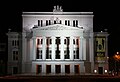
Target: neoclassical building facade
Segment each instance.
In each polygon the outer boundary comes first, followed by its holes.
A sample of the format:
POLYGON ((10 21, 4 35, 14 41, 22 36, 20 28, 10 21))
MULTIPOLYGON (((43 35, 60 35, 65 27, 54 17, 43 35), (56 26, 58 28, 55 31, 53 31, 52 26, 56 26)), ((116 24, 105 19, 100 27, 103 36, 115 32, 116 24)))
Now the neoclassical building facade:
POLYGON ((93 12, 63 12, 63 10, 61 6, 54 6, 53 12, 23 12, 22 15, 22 31, 21 33, 8 31, 10 32, 7 33, 8 37, 8 74, 41 74, 39 75, 48 74, 52 75, 57 74, 85 74, 89 73, 104 74, 108 72, 108 62, 107 60, 108 54, 107 55, 108 50, 107 45, 108 47, 107 41, 108 33, 106 32, 93 32, 93 16, 94 18, 93 12))

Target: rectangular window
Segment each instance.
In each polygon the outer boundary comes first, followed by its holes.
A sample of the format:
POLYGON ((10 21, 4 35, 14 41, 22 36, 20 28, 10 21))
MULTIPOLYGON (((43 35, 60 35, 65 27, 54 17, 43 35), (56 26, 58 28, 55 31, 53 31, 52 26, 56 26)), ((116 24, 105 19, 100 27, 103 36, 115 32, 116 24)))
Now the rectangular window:
POLYGON ((67 20, 65 20, 65 25, 67 25, 67 20))
POLYGON ((43 25, 43 21, 42 19, 40 25, 41 23, 41 28, 43 25))
POLYGON ((56 59, 60 59, 60 50, 56 50, 56 59))
POLYGON ((76 20, 76 27, 78 27, 78 20, 76 20))
POLYGON ((68 26, 70 26, 70 21, 68 19, 68 26))
POLYGON ((13 59, 14 61, 18 60, 18 51, 13 51, 13 59))
POLYGON ((56 37, 56 44, 60 44, 60 37, 56 37))
POLYGON ((40 26, 40 20, 38 20, 38 26, 40 26))
POLYGON ((37 59, 42 59, 42 50, 39 50, 37 47, 37 57, 36 55, 37 59))
POLYGON ((75 24, 75 20, 73 20, 73 27, 77 26, 75 24))
POLYGON ((64 53, 65 59, 69 59, 70 58, 69 51, 70 53, 69 49, 65 50, 64 53))
POLYGON ((46 22, 46 26, 49 24, 47 19, 46 22))
POLYGON ((77 37, 76 41, 76 45, 79 45, 79 39, 77 37))
POLYGON ((49 25, 51 25, 51 20, 49 20, 49 25))
POLYGON ((40 39, 37 39, 37 45, 41 44, 40 43, 40 39))
POLYGON ((47 48, 46 53, 46 59, 51 59, 52 51, 47 48))
POLYGON ((54 24, 56 24, 56 20, 54 20, 54 24))
POLYGON ((12 46, 14 46, 14 39, 12 42, 12 46))
POLYGON ((47 37, 46 42, 47 46, 48 45, 52 44, 52 39, 49 37, 47 37))
POLYGON ((62 24, 62 21, 60 19, 60 24, 62 24))
POLYGON ((74 59, 79 59, 79 48, 78 48, 76 49, 75 49, 73 53, 74 55, 74 59))
POLYGON ((75 46, 75 39, 73 39, 73 43, 75 46))

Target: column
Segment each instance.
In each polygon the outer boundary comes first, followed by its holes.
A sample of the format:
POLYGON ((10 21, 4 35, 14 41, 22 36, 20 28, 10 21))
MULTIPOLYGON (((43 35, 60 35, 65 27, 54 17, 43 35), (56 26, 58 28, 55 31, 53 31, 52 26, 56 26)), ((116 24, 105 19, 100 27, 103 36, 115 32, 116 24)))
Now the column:
POLYGON ((82 48, 83 50, 82 49, 83 53, 83 60, 86 60, 86 39, 84 37, 83 40, 82 44, 83 44, 82 48))
POLYGON ((79 59, 82 60, 83 60, 83 37, 79 37, 79 49, 80 47, 79 52, 79 59))
POLYGON ((55 74, 55 64, 51 64, 51 73, 54 74, 55 74))
POLYGON ((43 37, 43 41, 42 50, 43 51, 42 55, 42 59, 45 60, 46 58, 46 37, 43 37))
POLYGON ((37 59, 36 58, 36 37, 33 37, 33 60, 37 59))
POLYGON ((55 60, 55 37, 51 37, 52 39, 52 60, 55 60))
POLYGON ((42 64, 42 74, 46 74, 46 64, 42 64))
POLYGON ((71 36, 70 39, 70 47, 69 45, 70 49, 70 60, 73 60, 74 59, 73 52, 73 36, 71 36))
POLYGON ((62 36, 60 37, 61 41, 61 60, 64 60, 64 37, 62 36))
POLYGON ((61 64, 61 74, 65 74, 65 64, 61 64))

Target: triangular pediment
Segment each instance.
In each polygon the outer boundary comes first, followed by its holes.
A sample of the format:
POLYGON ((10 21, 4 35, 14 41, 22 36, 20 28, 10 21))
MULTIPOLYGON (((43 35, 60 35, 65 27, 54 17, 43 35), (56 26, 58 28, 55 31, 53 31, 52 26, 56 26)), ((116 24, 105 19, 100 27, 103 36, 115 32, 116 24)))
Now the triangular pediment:
POLYGON ((84 28, 80 27, 74 27, 65 25, 59 24, 55 24, 46 26, 42 27, 39 27, 35 29, 44 30, 79 30, 84 28))

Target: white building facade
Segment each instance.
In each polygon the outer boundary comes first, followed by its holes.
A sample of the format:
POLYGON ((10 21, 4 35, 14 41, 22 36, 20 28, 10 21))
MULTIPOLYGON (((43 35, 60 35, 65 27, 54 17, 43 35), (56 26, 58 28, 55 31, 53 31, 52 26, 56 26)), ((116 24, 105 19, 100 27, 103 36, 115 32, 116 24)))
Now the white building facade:
MULTIPOLYGON (((54 6, 53 12, 23 12, 22 16, 23 20, 22 19, 23 24, 22 29, 22 33, 10 32, 7 33, 8 37, 8 73, 11 74, 15 74, 20 73, 25 74, 29 73, 30 74, 58 74, 80 74, 93 73, 94 71, 99 69, 95 69, 95 60, 94 41, 96 36, 93 31, 93 12, 63 12, 63 9, 59 6, 54 6)), ((103 66, 109 62, 105 61, 103 64, 102 69, 104 75, 104 69, 108 70, 108 66, 103 66)), ((107 46, 104 51, 107 52, 107 46)), ((105 53, 105 57, 107 57, 107 53, 105 53)))

